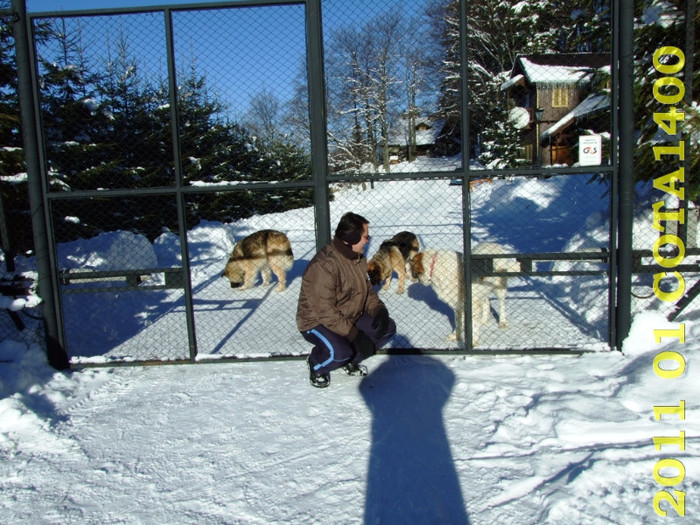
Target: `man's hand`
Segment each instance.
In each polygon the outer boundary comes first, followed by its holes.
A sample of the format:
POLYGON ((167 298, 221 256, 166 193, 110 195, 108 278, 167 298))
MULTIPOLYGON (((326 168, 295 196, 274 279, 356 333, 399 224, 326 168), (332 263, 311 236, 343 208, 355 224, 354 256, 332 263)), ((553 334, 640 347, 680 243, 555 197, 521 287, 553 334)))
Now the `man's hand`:
POLYGON ((386 334, 388 327, 389 323, 389 319, 388 310, 385 308, 380 308, 377 312, 373 320, 372 324, 372 328, 377 329, 376 337, 381 338, 386 334))

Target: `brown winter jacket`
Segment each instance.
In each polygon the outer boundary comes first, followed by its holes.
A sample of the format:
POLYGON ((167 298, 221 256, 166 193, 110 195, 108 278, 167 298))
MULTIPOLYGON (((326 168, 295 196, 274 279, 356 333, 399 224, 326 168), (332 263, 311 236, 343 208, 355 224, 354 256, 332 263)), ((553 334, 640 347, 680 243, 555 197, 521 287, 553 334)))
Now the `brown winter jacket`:
POLYGON ((374 317, 379 309, 386 307, 377 295, 368 279, 367 272, 367 260, 363 255, 353 252, 351 248, 334 237, 331 242, 319 251, 310 262, 303 275, 296 318, 298 329, 303 332, 311 329, 321 324, 352 341, 357 336, 357 329, 353 324, 364 312, 374 317))

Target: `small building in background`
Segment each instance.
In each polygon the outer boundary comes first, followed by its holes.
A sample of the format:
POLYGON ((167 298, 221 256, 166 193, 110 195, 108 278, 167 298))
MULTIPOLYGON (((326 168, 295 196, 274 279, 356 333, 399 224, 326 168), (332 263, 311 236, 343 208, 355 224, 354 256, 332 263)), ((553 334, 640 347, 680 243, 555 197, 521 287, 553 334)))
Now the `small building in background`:
POLYGON ((578 161, 578 136, 594 133, 609 137, 610 129, 610 99, 609 90, 610 68, 610 54, 577 53, 573 54, 539 54, 518 56, 507 81, 501 85, 501 91, 506 92, 511 121, 521 132, 523 157, 538 165, 575 165, 578 161))
POLYGON ((445 123, 445 119, 434 119, 423 117, 418 117, 412 120, 402 117, 389 136, 389 153, 391 161, 393 164, 409 160, 415 160, 415 157, 427 156, 431 156, 434 152, 436 144, 443 131, 445 123))

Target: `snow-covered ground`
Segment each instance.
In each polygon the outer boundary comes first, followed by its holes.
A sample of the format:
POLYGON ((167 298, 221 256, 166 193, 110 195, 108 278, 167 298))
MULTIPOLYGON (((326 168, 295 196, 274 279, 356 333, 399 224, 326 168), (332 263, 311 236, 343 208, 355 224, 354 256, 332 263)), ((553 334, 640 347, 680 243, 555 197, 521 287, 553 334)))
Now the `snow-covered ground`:
MULTIPOLYGON (((57 372, 47 365, 37 324, 26 318, 27 329, 6 334, 0 347, 0 523, 293 524, 409 523, 474 524, 692 523, 698 520, 700 410, 697 401, 700 388, 693 372, 700 344, 700 305, 695 302, 672 324, 665 320, 663 307, 649 299, 635 301, 634 324, 621 352, 605 351, 605 283, 601 277, 513 279, 508 301, 510 326, 505 336, 492 320, 487 333, 500 338, 496 346, 546 344, 549 336, 570 338, 576 348, 602 350, 581 355, 435 356, 378 355, 367 362, 371 373, 362 380, 336 373, 326 391, 310 387, 303 359, 182 366, 106 367, 57 372), (685 358, 685 372, 676 379, 662 379, 654 370, 654 358, 662 351, 677 352, 685 358), (669 515, 663 519, 653 509, 658 490, 685 491, 685 518, 677 517, 667 502, 660 505, 669 515), (675 329, 683 322, 685 343, 664 336, 657 344, 654 330, 675 329), (670 413, 655 419, 654 406, 673 406, 685 401, 684 419, 670 413), (685 431, 685 447, 668 444, 655 447, 654 438, 679 435, 685 431), (674 487, 659 484, 676 477, 674 487)), ((195 319, 209 328, 197 338, 202 355, 211 358, 221 355, 266 356, 278 353, 303 356, 308 349, 293 325, 300 274, 315 251, 312 210, 295 210, 279 216, 260 216, 232 225, 203 223, 190 232, 195 319), (256 288, 236 297, 219 275, 233 241, 252 230, 284 224, 297 257, 287 292, 256 288), (264 318, 275 327, 267 335, 251 329, 264 318)), ((495 182, 478 186, 472 198, 474 241, 497 240, 516 253, 597 249, 607 238, 606 199, 582 195, 576 178, 559 181, 555 178, 495 182)), ((112 305, 101 305, 96 294, 72 294, 67 309, 67 327, 78 314, 113 315, 114 332, 102 335, 69 330, 79 363, 110 359, 186 357, 187 340, 180 292, 162 291, 137 295, 120 294, 112 305), (177 350, 160 356, 158 348, 177 350)), ((444 181, 377 184, 374 189, 343 188, 331 204, 332 222, 349 209, 371 219, 371 234, 379 241, 401 229, 416 230, 424 247, 453 247, 461 244, 460 188, 444 181)), ((421 285, 413 284, 399 297, 394 286, 382 295, 400 326, 396 347, 439 347, 450 330, 450 315, 421 285)), ((161 267, 178 265, 176 237, 166 233, 152 245, 124 232, 60 247, 61 264, 73 268, 107 269, 127 247, 161 267)), ((636 220, 636 240, 652 230, 646 216, 636 220)))

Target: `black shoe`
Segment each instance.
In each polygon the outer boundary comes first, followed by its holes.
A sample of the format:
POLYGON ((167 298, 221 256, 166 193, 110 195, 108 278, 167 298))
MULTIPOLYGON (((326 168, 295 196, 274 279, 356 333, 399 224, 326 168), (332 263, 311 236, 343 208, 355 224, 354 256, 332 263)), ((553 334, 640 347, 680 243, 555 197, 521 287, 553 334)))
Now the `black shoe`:
POLYGON ((318 373, 314 371, 310 361, 310 355, 306 360, 309 371, 309 377, 311 385, 318 388, 324 388, 330 386, 330 374, 318 373))
POLYGON ((368 370, 366 366, 357 364, 353 362, 347 362, 342 368, 348 375, 353 376, 365 376, 368 374, 368 370))

